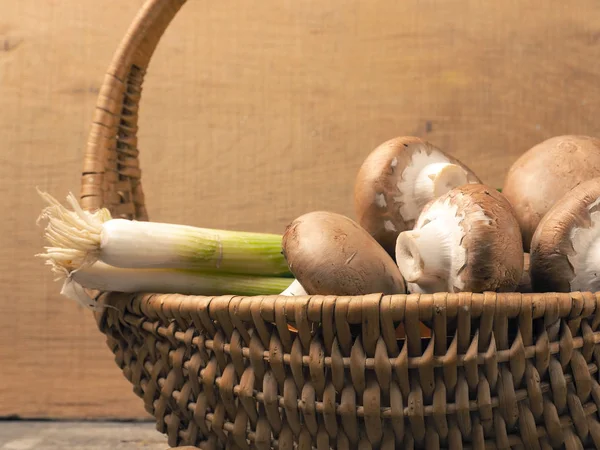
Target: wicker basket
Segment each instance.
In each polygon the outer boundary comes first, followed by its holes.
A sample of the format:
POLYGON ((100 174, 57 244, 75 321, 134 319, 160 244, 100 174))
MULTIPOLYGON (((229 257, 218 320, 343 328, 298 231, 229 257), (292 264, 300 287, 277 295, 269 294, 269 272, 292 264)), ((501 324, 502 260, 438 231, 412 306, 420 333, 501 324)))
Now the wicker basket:
MULTIPOLYGON (((98 301, 114 306, 95 314, 100 331, 106 334, 117 363, 150 413, 155 416, 158 430, 167 434, 170 446, 194 445, 203 448, 316 449, 337 448, 450 448, 497 449, 518 448, 600 448, 600 387, 597 374, 600 361, 600 294, 584 293, 541 294, 495 293, 335 297, 331 296, 281 297, 198 296, 103 293, 98 301), (431 324, 432 338, 421 338, 420 321, 431 324), (395 327, 403 323, 407 338, 396 339, 395 327)), ((143 78, 159 38, 186 0, 148 0, 134 21, 116 53, 100 91, 84 163, 80 202, 89 210, 107 206, 115 216, 147 220, 138 164, 137 119, 143 78)))

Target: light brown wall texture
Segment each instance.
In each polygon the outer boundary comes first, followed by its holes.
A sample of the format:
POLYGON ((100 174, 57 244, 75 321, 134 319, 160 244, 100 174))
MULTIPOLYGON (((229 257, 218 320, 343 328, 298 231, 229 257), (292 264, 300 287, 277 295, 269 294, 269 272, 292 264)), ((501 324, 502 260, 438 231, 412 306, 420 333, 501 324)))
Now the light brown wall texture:
MULTIPOLYGON (((297 215, 316 209, 327 209, 353 216, 351 195, 354 176, 364 156, 378 144, 397 135, 420 135, 466 162, 487 183, 499 188, 509 165, 528 147, 553 135, 567 133, 600 134, 600 9, 595 0, 562 1, 404 0, 262 0, 257 2, 189 0, 167 31, 150 66, 141 103, 140 144, 144 186, 151 219, 210 227, 279 232, 297 215)), ((112 55, 143 0, 0 0, 0 287, 0 416, 103 417, 145 417, 145 411, 112 359, 90 313, 58 295, 60 287, 35 255, 42 247, 41 231, 34 222, 43 205, 35 192, 36 185, 63 199, 70 189, 78 193, 82 155, 99 86, 112 55)))

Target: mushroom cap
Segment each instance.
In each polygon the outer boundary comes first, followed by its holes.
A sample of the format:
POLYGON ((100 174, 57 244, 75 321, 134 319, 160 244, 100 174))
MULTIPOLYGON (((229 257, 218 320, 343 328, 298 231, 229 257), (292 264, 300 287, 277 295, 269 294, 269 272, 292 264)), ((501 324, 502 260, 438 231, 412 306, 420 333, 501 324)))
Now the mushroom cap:
POLYGON ((504 195, 493 188, 480 184, 471 184, 457 188, 447 194, 450 201, 459 204, 459 210, 463 210, 466 218, 471 218, 475 220, 464 220, 462 224, 465 234, 462 245, 466 250, 467 262, 459 277, 464 284, 463 291, 474 292, 494 291, 499 292, 507 292, 514 291, 520 280, 522 275, 524 261, 522 241, 520 237, 520 230, 511 205, 504 195), (489 220, 478 220, 481 211, 489 220))
POLYGON ((532 237, 541 219, 553 205, 557 201, 571 189, 583 181, 600 176, 600 139, 586 136, 574 135, 564 135, 550 138, 534 146, 518 158, 508 171, 503 187, 502 192, 512 204, 522 232, 524 250, 529 251, 532 237))
POLYGON ((382 143, 371 152, 364 161, 359 170, 356 178, 354 192, 354 206, 358 223, 372 235, 386 250, 393 257, 395 253, 395 246, 397 237, 400 232, 413 227, 420 211, 416 209, 410 218, 403 215, 403 207, 407 202, 403 195, 412 195, 412 193, 401 192, 398 185, 402 178, 406 168, 411 165, 415 153, 426 157, 433 163, 445 162, 455 164, 463 168, 470 183, 480 183, 479 179, 467 166, 457 159, 445 153, 428 142, 416 137, 404 136, 391 139, 382 143))
MULTIPOLYGON (((437 211, 453 209, 461 229, 458 238, 447 245, 454 245, 451 258, 453 268, 448 278, 448 292, 482 292, 486 291, 507 292, 514 291, 522 276, 524 260, 520 230, 511 205, 499 191, 482 184, 468 184, 456 188, 428 203, 423 209, 414 229, 418 230, 436 219, 437 211)), ((451 223, 443 223, 442 226, 453 227, 451 223)))
POLYGON ((378 243, 362 228, 355 222, 347 217, 339 214, 325 211, 315 211, 300 216, 288 225, 282 239, 283 253, 288 263, 290 270, 309 295, 359 295, 372 293, 401 294, 406 292, 405 283, 394 261, 378 243))
MULTIPOLYGON (((588 250, 595 250, 591 246, 592 241, 600 234, 600 227, 597 232, 593 229, 600 226, 600 177, 583 182, 569 191, 555 203, 541 220, 532 238, 530 257, 530 274, 533 292, 569 292, 575 290, 588 290, 594 287, 589 283, 583 283, 575 277, 584 275, 585 270, 576 259, 579 249, 580 257, 585 257, 584 253, 588 250)), ((599 280, 593 273, 592 278, 599 280)))

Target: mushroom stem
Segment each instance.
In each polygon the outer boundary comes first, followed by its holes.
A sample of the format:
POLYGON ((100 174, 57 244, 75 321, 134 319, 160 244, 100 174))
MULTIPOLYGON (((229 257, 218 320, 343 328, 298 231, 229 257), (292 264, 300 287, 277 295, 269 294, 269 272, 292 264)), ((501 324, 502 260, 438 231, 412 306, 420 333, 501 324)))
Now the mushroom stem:
MULTIPOLYGON (((571 290, 576 291, 591 291, 595 292, 600 290, 600 257, 600 211, 591 213, 591 226, 588 228, 580 228, 572 232, 572 243, 575 254, 568 258, 574 270, 575 276, 571 281, 571 290)), ((596 205, 594 203, 589 209, 596 205)))
POLYGON ((419 173, 415 180, 414 189, 414 194, 417 205, 421 208, 428 202, 434 198, 439 197, 454 188, 468 183, 467 173, 458 165, 446 162, 438 162, 426 165, 419 173))
MULTIPOLYGON (((397 263, 401 272, 408 283, 415 283, 428 292, 447 290, 448 268, 451 264, 452 251, 451 244, 451 236, 447 227, 439 221, 434 220, 420 228, 403 232, 398 236, 396 251, 397 263)), ((412 292, 415 292, 416 286, 410 286, 412 292)))

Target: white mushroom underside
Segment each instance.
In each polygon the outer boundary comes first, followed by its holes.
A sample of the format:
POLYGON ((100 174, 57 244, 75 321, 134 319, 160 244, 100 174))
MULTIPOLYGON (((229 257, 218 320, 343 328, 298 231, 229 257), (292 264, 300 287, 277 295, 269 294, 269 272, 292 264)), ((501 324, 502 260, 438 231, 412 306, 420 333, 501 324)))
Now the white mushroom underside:
POLYGON ((452 164, 444 154, 435 150, 428 154, 426 150, 416 150, 412 155, 410 162, 405 168, 400 179, 397 183, 397 188, 400 194, 394 198, 395 202, 400 203, 400 213, 405 221, 417 220, 420 212, 427 202, 444 193, 439 191, 439 185, 436 189, 436 176, 444 170, 453 180, 447 179, 453 184, 450 188, 467 183, 467 173, 459 166, 452 164), (448 174, 449 165, 452 173, 448 174))
POLYGON ((417 260, 398 256, 398 266, 405 276, 413 270, 422 270, 422 274, 419 279, 406 283, 410 292, 421 293, 429 293, 437 291, 446 291, 453 292, 453 282, 459 290, 462 286, 462 282, 458 278, 458 272, 465 263, 466 259, 466 253, 460 242, 464 233, 461 224, 463 216, 457 213, 459 208, 448 201, 434 204, 421 215, 413 230, 402 233, 403 237, 407 237, 413 241, 412 251, 418 251, 417 260), (413 264, 418 264, 418 259, 422 261, 423 269, 412 267, 413 264))
POLYGON ((464 291, 465 283, 459 274, 467 261, 467 251, 461 244, 462 237, 470 231, 474 223, 483 221, 489 224, 491 220, 482 209, 476 206, 469 214, 458 213, 458 207, 447 200, 443 202, 435 202, 427 211, 422 213, 414 229, 401 233, 399 240, 400 246, 406 245, 411 247, 412 252, 417 252, 416 258, 407 258, 400 255, 404 251, 397 251, 398 265, 404 277, 413 278, 409 275, 423 270, 418 279, 407 281, 408 292, 419 293, 452 292, 464 291), (416 267, 420 259, 423 268, 416 267))
POLYGON ((284 296, 301 296, 308 295, 306 291, 303 286, 302 286, 298 280, 295 280, 279 295, 284 296))
MULTIPOLYGON (((600 279, 597 274, 600 274, 600 211, 591 212, 591 226, 588 228, 580 228, 576 227, 571 230, 570 236, 574 252, 568 259, 573 268, 575 276, 570 283, 571 291, 600 291, 600 279)), ((588 207, 589 211, 600 204, 600 197, 588 207)))

